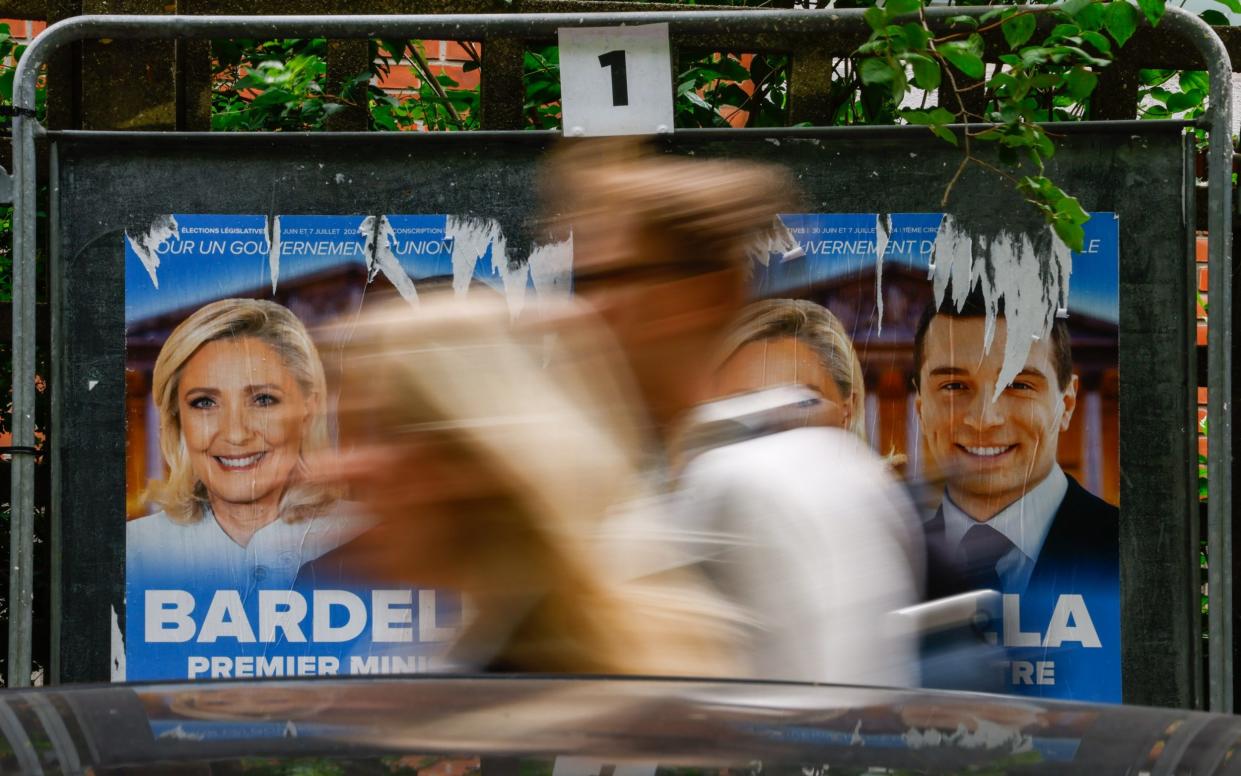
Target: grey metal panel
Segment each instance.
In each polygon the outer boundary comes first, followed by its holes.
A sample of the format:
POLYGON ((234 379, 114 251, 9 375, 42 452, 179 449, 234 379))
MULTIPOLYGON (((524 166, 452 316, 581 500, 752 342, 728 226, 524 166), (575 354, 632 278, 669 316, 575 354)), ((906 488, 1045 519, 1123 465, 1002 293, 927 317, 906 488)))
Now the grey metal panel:
MULTIPOLYGON (((64 620, 60 677, 66 681, 108 678, 109 610, 123 601, 124 515, 124 424, 123 229, 143 227, 161 213, 452 213, 498 218, 517 260, 529 246, 535 166, 550 137, 518 134, 358 143, 358 138, 302 138, 299 143, 202 137, 150 139, 61 135, 60 221, 63 243, 63 388, 60 503, 65 568, 71 569, 61 600, 64 620)), ((1049 172, 1090 210, 1119 212, 1121 228, 1121 393, 1123 645, 1126 701, 1186 707, 1193 704, 1192 607, 1196 605, 1197 570, 1187 567, 1191 541, 1188 493, 1196 489, 1196 470, 1182 455, 1195 391, 1189 379, 1192 314, 1185 251, 1190 238, 1183 214, 1183 140, 1181 127, 1148 125, 1124 133, 1066 134, 1049 172)), ((935 212, 961 152, 920 133, 905 132, 854 138, 840 133, 798 138, 698 133, 666 140, 671 152, 768 160, 793 167, 811 212, 935 212)), ((1018 225, 1032 217, 1011 187, 989 174, 971 171, 959 183, 949 209, 975 218, 1018 225)))

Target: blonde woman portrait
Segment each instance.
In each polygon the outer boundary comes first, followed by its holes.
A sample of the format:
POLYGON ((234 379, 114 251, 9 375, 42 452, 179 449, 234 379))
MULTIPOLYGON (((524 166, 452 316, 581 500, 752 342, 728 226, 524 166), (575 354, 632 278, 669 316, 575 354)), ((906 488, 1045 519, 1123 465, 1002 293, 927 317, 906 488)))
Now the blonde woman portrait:
POLYGON ((127 524, 127 573, 132 582, 194 581, 222 588, 288 587, 302 564, 351 538, 367 526, 362 518, 344 510, 334 485, 307 480, 307 458, 329 447, 324 370, 318 352, 304 326, 287 308, 266 300, 226 299, 203 306, 178 325, 161 348, 153 370, 153 398, 160 417, 160 445, 167 477, 151 485, 148 495, 162 510, 127 524))
POLYGON ((865 441, 865 387, 861 366, 851 339, 836 316, 827 308, 807 300, 787 299, 769 299, 754 303, 745 308, 727 338, 715 380, 716 396, 727 396, 789 384, 804 385, 823 399, 805 424, 844 428, 865 441))

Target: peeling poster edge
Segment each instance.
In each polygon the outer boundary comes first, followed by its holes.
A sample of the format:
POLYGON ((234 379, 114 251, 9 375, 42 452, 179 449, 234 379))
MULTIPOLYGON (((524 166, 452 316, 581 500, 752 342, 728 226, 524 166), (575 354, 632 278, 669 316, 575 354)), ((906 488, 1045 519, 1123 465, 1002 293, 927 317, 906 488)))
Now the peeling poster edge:
POLYGON ((125 237, 130 247, 146 269, 154 288, 159 289, 158 275, 157 271, 160 265, 160 259, 157 252, 159 246, 167 240, 179 238, 179 226, 173 214, 162 214, 153 218, 147 230, 136 237, 125 231, 125 237))
POLYGON ((943 305, 951 285, 953 306, 960 311, 974 287, 979 288, 986 305, 984 349, 989 352, 994 340, 1000 302, 1004 304, 1006 327, 1004 359, 992 399, 997 400, 1004 387, 1012 381, 1024 366, 1032 342, 1048 336, 1058 311, 1066 307, 1072 266, 1072 255, 1067 245, 1046 226, 1032 234, 1000 228, 988 233, 975 233, 950 214, 944 214, 935 243, 933 289, 936 308, 943 305))
POLYGON ((368 273, 367 282, 372 282, 378 273, 382 273, 393 285, 405 300, 411 304, 417 304, 419 300, 415 286, 392 250, 392 244, 396 236, 387 216, 372 216, 365 217, 357 229, 365 238, 364 253, 366 257, 368 273))

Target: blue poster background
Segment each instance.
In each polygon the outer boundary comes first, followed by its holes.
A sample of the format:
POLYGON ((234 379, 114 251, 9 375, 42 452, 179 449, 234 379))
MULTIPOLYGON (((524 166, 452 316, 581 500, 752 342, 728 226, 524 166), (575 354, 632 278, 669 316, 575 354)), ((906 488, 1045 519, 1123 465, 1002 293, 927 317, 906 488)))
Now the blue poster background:
MULTIPOLYGON (((134 565, 126 579, 125 652, 128 679, 164 679, 222 675, 369 673, 426 669, 440 654, 462 616, 458 598, 433 591, 377 589, 351 580, 301 576, 296 568, 270 578, 211 572, 206 558, 207 571, 134 565), (263 627, 264 618, 284 622, 304 604, 299 633, 289 627, 263 627), (331 639, 315 639, 315 623, 331 639)), ((382 273, 367 263, 365 215, 284 215, 276 222, 263 215, 174 215, 177 233, 156 247, 157 268, 138 252, 138 234, 126 239, 126 319, 129 332, 157 338, 203 303, 234 296, 280 299, 310 326, 330 320, 309 291, 322 284, 345 296, 361 296, 373 284, 389 284, 382 273), (279 234, 279 251, 272 251, 271 235, 279 234)), ((1050 588, 1031 589, 1014 596, 996 617, 995 642, 1005 650, 1007 689, 1018 694, 1086 700, 1120 701, 1119 579, 1075 576, 1069 570, 1050 588)), ((890 214, 891 231, 882 256, 877 255, 878 214, 790 214, 782 217, 804 253, 799 257, 772 255, 754 267, 755 294, 762 296, 794 295, 798 289, 848 282, 871 284, 878 272, 927 278, 942 215, 933 213, 890 214)), ((1113 213, 1096 213, 1086 225, 1086 250, 1073 255, 1068 312, 1113 326, 1118 320, 1118 226, 1113 213)), ((445 215, 391 215, 387 246, 411 281, 454 280, 453 249, 445 215)), ((502 293, 504 288, 494 243, 464 259, 473 282, 502 293)), ((859 345, 900 334, 889 330, 862 330, 855 321, 851 331, 859 345)), ((147 475, 158 477, 158 454, 147 450, 147 475)))
MULTIPOLYGON (((222 563, 205 551, 188 562, 161 563, 159 546, 128 547, 124 628, 126 680, 418 672, 432 668, 463 621, 461 597, 441 591, 376 586, 340 575, 344 567, 332 564, 331 546, 323 558, 308 557, 298 545, 269 557, 254 556, 241 566, 222 563)), ((372 284, 390 285, 387 277, 367 264, 366 216, 295 215, 291 216, 173 214, 173 232, 155 246, 156 267, 140 252, 142 235, 126 235, 126 321, 131 340, 130 370, 149 373, 150 363, 141 363, 136 346, 149 337, 161 343, 172 327, 202 305, 227 297, 273 298, 293 310, 308 327, 331 321, 341 305, 322 305, 322 298, 356 304, 372 284)), ((445 236, 445 215, 403 215, 387 217, 387 246, 409 277, 418 280, 453 277, 453 241, 445 236)), ((491 245, 473 263, 473 275, 484 287, 499 288, 502 282, 489 263, 491 245)), ((146 479, 162 478, 162 462, 157 447, 146 450, 146 479)), ((145 438, 152 440, 158 432, 154 419, 146 418, 145 438)), ((150 416, 150 396, 131 397, 147 404, 150 416)))
MULTIPOLYGON (((780 217, 805 253, 786 256, 774 253, 752 267, 754 296, 808 298, 830 308, 843 322, 860 356, 884 359, 887 351, 912 341, 913 326, 926 304, 922 301, 892 310, 909 288, 919 289, 928 301, 935 244, 943 216, 937 213, 889 213, 890 235, 880 258, 878 254, 879 214, 814 214, 785 214, 780 217), (884 314, 873 308, 881 285, 889 308, 884 314)), ((990 675, 1002 676, 1003 691, 1026 696, 1112 702, 1121 702, 1119 571, 1112 557, 1094 560, 1065 559, 1024 590, 1006 591, 995 611, 986 612, 991 624, 985 636, 998 648, 986 654, 998 660, 990 675)), ((1084 251, 1073 253, 1068 305, 1069 319, 1089 320, 1096 350, 1110 346, 1113 369, 1119 313, 1119 227, 1114 213, 1094 213, 1085 226, 1084 251)))

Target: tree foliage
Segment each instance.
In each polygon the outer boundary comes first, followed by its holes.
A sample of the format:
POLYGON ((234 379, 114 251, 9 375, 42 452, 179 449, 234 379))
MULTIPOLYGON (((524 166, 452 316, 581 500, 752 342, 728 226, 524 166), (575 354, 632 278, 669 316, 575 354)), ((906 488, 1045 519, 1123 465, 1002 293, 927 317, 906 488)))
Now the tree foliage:
MULTIPOLYGON (((1144 21, 1156 26, 1164 12, 1164 0, 1071 0, 1055 6, 997 3, 981 17, 961 14, 936 27, 927 21, 925 0, 835 0, 837 5, 864 6, 870 38, 836 69, 826 97, 832 124, 917 124, 962 150, 961 164, 945 185, 943 203, 946 208, 959 175, 972 165, 988 170, 1016 188, 1042 215, 1066 244, 1080 249, 1087 216, 1078 201, 1046 175, 1045 164, 1056 151, 1046 123, 1091 119, 1091 101, 1099 76, 1144 21), (965 95, 972 90, 982 90, 981 110, 971 110, 965 95), (982 129, 949 128, 964 123, 992 124, 982 129), (996 154, 979 154, 980 143, 995 146, 996 154)), ((221 130, 313 130, 323 128, 329 116, 347 106, 365 107, 374 130, 471 130, 479 127, 479 89, 464 87, 429 64, 421 40, 372 40, 372 67, 350 80, 335 94, 325 93, 325 43, 324 39, 271 41, 217 41, 212 127, 221 130), (391 95, 377 85, 398 67, 411 67, 419 83, 413 95, 391 95)), ((789 58, 776 53, 682 52, 674 84, 676 127, 781 126, 788 124, 789 58)), ((1142 70, 1139 115, 1146 118, 1195 118, 1204 110, 1207 92, 1206 73, 1142 70)), ((528 128, 558 128, 561 122, 558 47, 546 46, 525 52, 523 110, 528 128)), ((482 67, 477 47, 465 41, 466 72, 482 67)), ((1201 14, 1209 23, 1227 23, 1220 9, 1201 14)), ((1241 12, 1241 0, 1215 0, 1230 11, 1241 12)))

